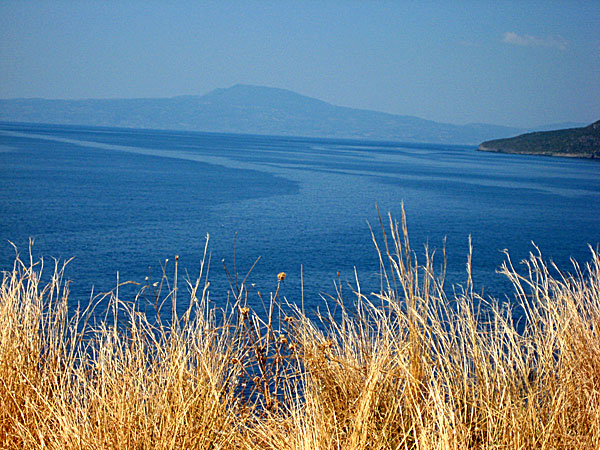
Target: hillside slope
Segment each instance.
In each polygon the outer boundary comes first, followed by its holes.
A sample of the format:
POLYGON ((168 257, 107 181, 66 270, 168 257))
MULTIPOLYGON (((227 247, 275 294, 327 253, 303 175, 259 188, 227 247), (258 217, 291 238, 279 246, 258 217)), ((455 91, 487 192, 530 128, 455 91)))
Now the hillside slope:
POLYGON ((523 154, 531 154, 570 157, 593 158, 600 158, 600 120, 586 127, 529 133, 506 139, 498 139, 484 142, 479 145, 479 150, 484 151, 523 154))
POLYGON ((405 116, 338 106, 287 90, 252 85, 236 85, 226 89, 218 89, 202 96, 182 96, 170 98, 61 100, 27 99, 0 100, 0 121, 160 129, 295 136, 345 138, 418 142, 465 144, 476 144, 489 138, 514 136, 526 130, 522 129, 484 124, 455 125, 435 122, 411 116, 405 116))

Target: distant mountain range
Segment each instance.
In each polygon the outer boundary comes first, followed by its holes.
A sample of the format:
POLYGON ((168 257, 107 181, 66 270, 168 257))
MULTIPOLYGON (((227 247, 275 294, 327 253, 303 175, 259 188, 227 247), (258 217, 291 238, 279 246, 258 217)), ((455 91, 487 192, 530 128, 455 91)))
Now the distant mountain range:
POLYGON ((479 146, 479 150, 497 152, 510 153, 590 158, 600 158, 600 120, 586 127, 530 133, 507 139, 500 139, 484 142, 479 146))
POLYGON ((479 123, 463 125, 445 124, 414 117, 336 106, 326 102, 282 89, 248 85, 236 85, 226 89, 217 89, 203 96, 183 96, 168 98, 58 100, 33 99, 0 99, 0 121, 138 128, 164 129, 252 134, 369 139, 418 142, 466 144, 476 144, 488 139, 514 136, 530 130, 479 123))

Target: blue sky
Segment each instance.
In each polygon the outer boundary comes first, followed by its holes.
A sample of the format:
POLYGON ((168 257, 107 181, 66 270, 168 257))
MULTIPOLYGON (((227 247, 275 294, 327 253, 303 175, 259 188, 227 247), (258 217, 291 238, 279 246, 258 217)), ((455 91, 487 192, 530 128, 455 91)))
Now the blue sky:
POLYGON ((0 97, 93 98, 163 97, 206 93, 213 89, 243 83, 285 88, 339 105, 417 116, 448 123, 483 122, 526 127, 565 121, 590 122, 600 119, 600 1, 484 2, 285 1, 263 2, 71 1, 54 1, 4 1, 0 3, 0 97))

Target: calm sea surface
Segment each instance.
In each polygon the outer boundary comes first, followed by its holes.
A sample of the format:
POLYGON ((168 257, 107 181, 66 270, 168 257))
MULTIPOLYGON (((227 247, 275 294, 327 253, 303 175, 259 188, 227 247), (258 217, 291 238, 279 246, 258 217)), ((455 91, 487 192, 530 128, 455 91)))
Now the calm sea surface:
POLYGON ((225 303, 228 287, 222 260, 233 275, 234 267, 242 278, 259 256, 259 260, 248 280, 265 294, 275 289, 277 272, 288 273, 282 291, 289 301, 301 302, 300 275, 303 267, 305 305, 311 309, 320 305, 320 293, 333 293, 338 270, 342 283, 354 280, 355 268, 364 290, 378 289, 379 264, 367 222, 378 228, 376 203, 383 214, 390 212, 398 218, 404 201, 413 248, 420 254, 425 244, 440 250, 446 237, 449 281, 464 284, 469 234, 474 242, 473 273, 477 288, 500 298, 506 294, 504 279, 495 272, 505 258, 501 251, 508 248, 515 263, 539 246, 544 256, 569 270, 571 257, 583 263, 589 260, 588 244, 595 246, 600 242, 600 165, 598 161, 498 154, 477 152, 474 147, 198 133, 40 125, 0 124, 0 270, 11 269, 15 257, 12 241, 24 257, 28 252, 28 238, 35 238, 34 257, 73 259, 66 272, 71 281, 72 301, 88 302, 91 292, 108 291, 115 286, 116 278, 144 283, 145 276, 159 277, 164 259, 169 259, 167 271, 172 274, 174 255, 180 255, 180 277, 196 278, 208 232, 209 236, 211 299, 225 303))

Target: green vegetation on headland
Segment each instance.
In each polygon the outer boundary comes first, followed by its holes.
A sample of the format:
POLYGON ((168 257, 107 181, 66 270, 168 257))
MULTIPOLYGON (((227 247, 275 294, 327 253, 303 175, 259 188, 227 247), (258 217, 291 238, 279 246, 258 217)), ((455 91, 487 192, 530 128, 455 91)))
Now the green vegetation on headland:
POLYGON ((482 151, 522 154, 588 158, 600 158, 600 120, 586 127, 542 132, 529 133, 510 138, 487 141, 480 144, 478 149, 482 151))
POLYGON ((517 325, 508 306, 479 297, 473 290, 469 257, 465 286, 447 297, 443 273, 435 273, 432 256, 418 264, 410 247, 405 226, 390 221, 383 242, 379 242, 382 289, 374 294, 361 293, 358 285, 350 298, 340 290, 321 322, 307 316, 300 307, 291 306, 277 294, 286 274, 274 272, 272 301, 244 285, 232 287, 232 304, 220 308, 211 303, 205 275, 183 286, 177 276, 144 286, 136 299, 126 301, 113 292, 108 299, 115 318, 95 323, 86 312, 68 312, 68 285, 63 284, 60 267, 46 286, 41 282, 43 265, 17 259, 12 270, 5 272, 0 289, 0 449, 245 449, 249 450, 520 449, 600 449, 600 254, 592 249, 592 261, 569 276, 544 263, 540 255, 532 255, 520 272, 508 258, 502 269, 515 288, 509 295, 524 321, 517 325), (190 305, 182 315, 161 320, 160 308, 176 311, 177 301, 190 305), (153 301, 159 314, 152 318, 139 309, 144 298, 153 301), (248 305, 252 295, 265 305, 266 311, 258 314, 248 305))

